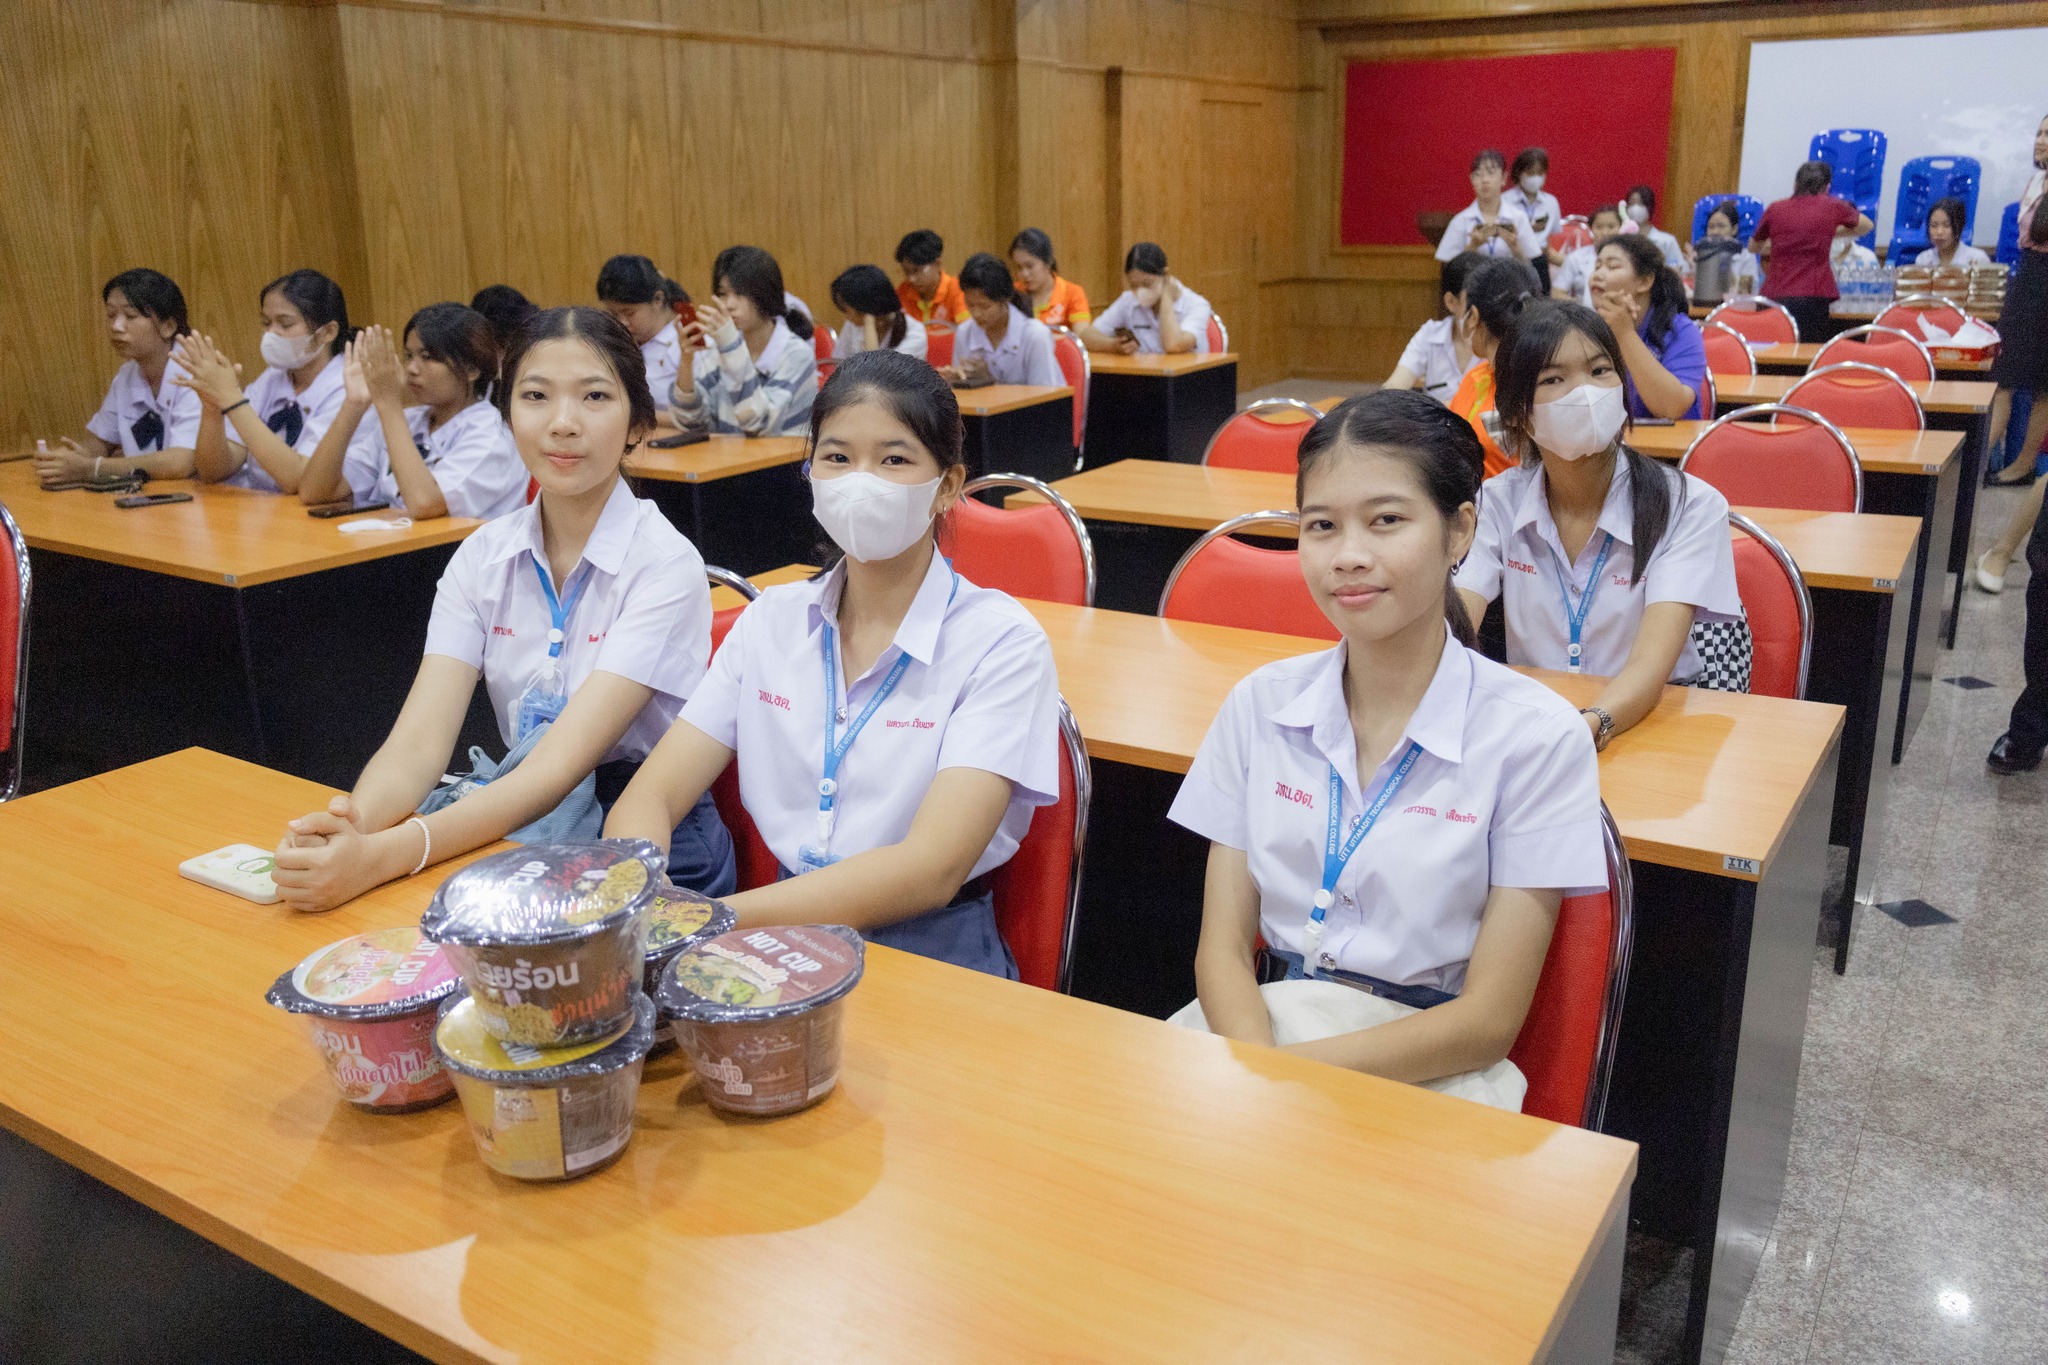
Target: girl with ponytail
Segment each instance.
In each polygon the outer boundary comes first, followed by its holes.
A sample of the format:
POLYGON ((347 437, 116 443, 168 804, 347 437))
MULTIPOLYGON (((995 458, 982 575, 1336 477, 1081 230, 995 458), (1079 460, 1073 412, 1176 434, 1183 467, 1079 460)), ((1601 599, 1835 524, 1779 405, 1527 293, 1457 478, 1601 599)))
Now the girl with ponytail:
POLYGON ((1482 447, 1486 478, 1506 470, 1513 462, 1501 442, 1495 400, 1494 354, 1526 303, 1538 294, 1540 286, 1534 269, 1521 259, 1492 258, 1473 269, 1466 279, 1461 299, 1466 338, 1475 363, 1465 373, 1448 406, 1469 422, 1482 447))

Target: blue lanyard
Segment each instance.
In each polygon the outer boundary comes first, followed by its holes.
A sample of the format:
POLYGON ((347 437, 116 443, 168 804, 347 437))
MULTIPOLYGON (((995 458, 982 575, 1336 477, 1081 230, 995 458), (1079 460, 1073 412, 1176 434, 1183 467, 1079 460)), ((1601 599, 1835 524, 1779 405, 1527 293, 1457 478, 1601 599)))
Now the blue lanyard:
POLYGON ((1334 763, 1330 768, 1327 829, 1322 884, 1314 899, 1306 929, 1303 957, 1305 971, 1313 977, 1328 910, 1333 903, 1336 884, 1348 862, 1406 779, 1423 750, 1419 742, 1411 741, 1397 766, 1339 848, 1343 788, 1341 776, 1334 763))
POLYGON ((552 625, 549 636, 548 656, 551 661, 559 659, 566 637, 566 626, 577 605, 592 573, 587 567, 580 577, 574 577, 566 604, 559 601, 548 573, 536 555, 532 561, 536 575, 540 582, 551 615, 552 625))
POLYGON ((1552 557, 1569 632, 1567 671, 1575 674, 1582 672, 1582 631, 1602 579, 1602 573, 1614 542, 1613 533, 1607 533, 1590 572, 1589 581, 1576 609, 1572 605, 1561 558, 1553 549, 1552 557))

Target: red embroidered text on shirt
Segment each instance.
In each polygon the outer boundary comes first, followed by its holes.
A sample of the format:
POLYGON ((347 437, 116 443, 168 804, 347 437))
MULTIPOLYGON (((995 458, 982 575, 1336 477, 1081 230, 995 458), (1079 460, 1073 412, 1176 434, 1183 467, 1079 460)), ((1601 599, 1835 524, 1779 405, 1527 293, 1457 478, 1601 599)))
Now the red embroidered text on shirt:
POLYGON ((516 632, 509 627, 505 626, 492 626, 492 633, 495 635, 501 635, 509 637, 515 636, 516 632))
POLYGON ((787 711, 792 710, 790 701, 785 697, 773 694, 765 690, 757 690, 758 701, 778 707, 787 711))
POLYGON ((1451 821, 1467 824, 1477 824, 1479 817, 1472 813, 1461 813, 1452 808, 1445 812, 1444 818, 1451 821))
POLYGON ((1530 574, 1536 573, 1535 567, 1531 564, 1516 561, 1510 558, 1505 561, 1510 569, 1530 574))
POLYGON ((1426 805, 1416 804, 1403 809, 1402 814, 1419 814, 1432 817, 1438 814, 1436 808, 1426 805))
POLYGON ((1314 795, 1308 791, 1294 788, 1284 783, 1276 783, 1274 794, 1296 803, 1312 809, 1314 805, 1314 795))
POLYGON ((909 719, 892 719, 884 722, 885 728, 899 728, 930 729, 935 727, 935 722, 927 720, 911 718, 909 719))

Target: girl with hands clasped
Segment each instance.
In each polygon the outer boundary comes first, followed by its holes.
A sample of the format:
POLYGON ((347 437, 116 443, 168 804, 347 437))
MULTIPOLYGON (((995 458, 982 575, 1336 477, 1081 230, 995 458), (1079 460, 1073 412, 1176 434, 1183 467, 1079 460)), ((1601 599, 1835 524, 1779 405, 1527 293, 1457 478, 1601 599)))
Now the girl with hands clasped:
POLYGON ((1469 425, 1425 394, 1390 389, 1347 401, 1317 423, 1300 446, 1297 485, 1300 566, 1311 593, 1343 637, 1336 648, 1263 666, 1233 689, 1197 754, 1169 815, 1211 842, 1195 968, 1198 997, 1174 1022, 1518 1110, 1525 1085, 1506 1056, 1521 1031, 1565 893, 1606 883, 1595 749, 1569 704, 1548 688, 1481 656, 1449 580, 1475 538, 1482 452, 1469 425))
POLYGON ((1212 312, 1209 302, 1169 273, 1166 253, 1157 243, 1139 242, 1130 248, 1123 262, 1126 290, 1091 321, 1082 322, 1073 330, 1090 350, 1128 354, 1209 353, 1207 329, 1212 312))
POLYGON ((106 283, 102 295, 108 339, 122 361, 99 409, 86 425, 86 444, 60 437, 55 449, 46 446, 34 456, 35 473, 43 484, 68 483, 140 471, 152 478, 190 478, 202 407, 173 357, 176 342, 190 332, 185 301, 178 284, 156 270, 141 268, 121 272, 106 283))
POLYGON ((501 412, 485 396, 497 374, 499 351, 496 331, 485 317, 460 303, 428 305, 406 322, 402 360, 387 329, 374 325, 361 331, 344 356, 345 402, 309 462, 298 492, 308 505, 351 498, 358 503, 386 502, 421 520, 447 515, 490 519, 522 505, 528 477, 501 412))
POLYGON ((340 286, 317 271, 301 269, 272 281, 258 294, 264 326, 260 350, 268 367, 244 392, 237 368, 209 337, 187 336, 176 355, 190 377, 182 381, 199 393, 204 408, 194 456, 197 473, 204 481, 295 494, 308 460, 341 407, 344 396, 342 366, 336 362, 352 332, 340 286))
MULTIPOLYGON (((506 357, 503 406, 525 468, 541 486, 537 500, 479 528, 459 547, 437 589, 422 666, 396 723, 351 793, 291 823, 277 853, 274 878, 284 899, 299 910, 327 910, 381 884, 500 838, 549 838, 595 838, 602 816, 703 678, 710 649, 710 600, 702 560, 693 546, 649 503, 634 497, 619 471, 626 454, 655 424, 640 350, 624 327, 595 308, 564 308, 536 315, 506 357), (488 691, 508 758, 455 800, 433 800, 480 676, 488 691)), ((671 881, 716 897, 731 892, 736 877, 730 840, 709 798, 682 804, 680 817, 661 829, 671 881)))
POLYGON ((1008 595, 963 580, 937 550, 934 523, 958 500, 967 475, 957 402, 935 369, 896 351, 862 351, 839 366, 816 400, 807 468, 817 518, 845 557, 809 582, 769 588, 741 614, 686 708, 612 812, 605 833, 664 841, 678 811, 691 809, 735 757, 743 804, 785 872, 784 880, 730 897, 741 927, 816 922, 848 923, 876 942, 1014 979, 1017 968, 996 927, 989 874, 1013 856, 1036 808, 1057 799, 1059 697, 1049 641, 1032 617, 1008 595))
POLYGON ((1691 419, 1713 415, 1701 411, 1707 363, 1703 335, 1690 317, 1684 283, 1665 264, 1654 242, 1637 235, 1613 237, 1599 244, 1588 281, 1591 305, 1617 336, 1629 381, 1627 392, 1630 416, 1637 418, 1691 419))
POLYGON ((1614 332, 1600 316, 1574 303, 1544 299, 1529 303, 1495 355, 1497 409, 1507 447, 1520 453, 1520 464, 1487 482, 1475 543, 1454 579, 1475 624, 1496 597, 1504 603, 1508 663, 1596 674, 1610 681, 1581 715, 1600 747, 1647 716, 1667 682, 1689 684, 1700 680, 1705 668, 1692 637, 1695 621, 1747 628, 1734 574, 1726 498, 1709 484, 1645 457, 1626 444, 1628 367, 1614 332))

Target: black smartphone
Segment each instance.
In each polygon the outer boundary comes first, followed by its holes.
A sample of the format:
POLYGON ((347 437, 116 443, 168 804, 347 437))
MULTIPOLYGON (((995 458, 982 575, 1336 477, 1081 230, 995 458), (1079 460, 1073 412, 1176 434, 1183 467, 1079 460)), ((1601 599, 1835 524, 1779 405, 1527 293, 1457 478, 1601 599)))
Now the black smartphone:
POLYGON ((173 492, 154 494, 134 494, 117 497, 113 502, 116 507, 126 509, 187 502, 193 501, 193 495, 185 492, 173 492))
POLYGON ((133 475, 108 476, 97 479, 87 479, 83 485, 88 491, 102 493, 123 493, 132 492, 142 487, 147 477, 138 473, 133 475))
POLYGON ((41 491, 66 491, 86 489, 88 481, 83 479, 70 479, 40 484, 41 491))
POLYGON ((331 519, 388 508, 390 504, 384 501, 365 504, 345 503, 339 502, 315 506, 308 509, 308 516, 319 519, 331 519))
POLYGON ((1139 341, 1134 332, 1128 327, 1118 327, 1113 334, 1119 341, 1127 341, 1134 344, 1139 341))
POLYGON ((710 433, 706 431, 697 431, 683 432, 679 431, 663 437, 649 439, 646 443, 650 449, 673 449, 710 440, 710 433))

